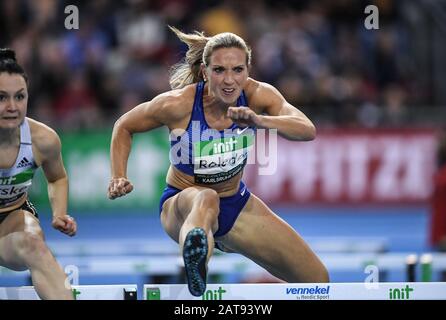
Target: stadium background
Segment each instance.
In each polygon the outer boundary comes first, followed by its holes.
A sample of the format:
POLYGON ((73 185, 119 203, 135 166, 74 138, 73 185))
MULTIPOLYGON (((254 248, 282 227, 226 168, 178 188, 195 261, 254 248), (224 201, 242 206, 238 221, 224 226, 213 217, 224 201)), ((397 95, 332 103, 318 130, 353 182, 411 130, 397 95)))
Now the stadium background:
MULTIPOLYGON (((446 32, 446 1, 391 1, 230 1, 167 0, 153 1, 110 1, 2 0, 0 4, 0 46, 14 48, 30 79, 28 115, 53 127, 62 137, 64 159, 70 180, 70 213, 78 219, 80 233, 69 241, 50 228, 50 213, 43 174, 38 171, 30 198, 38 208, 48 242, 109 241, 115 243, 121 239, 136 239, 142 243, 157 240, 171 242, 160 226, 157 210, 158 200, 164 186, 164 176, 168 166, 168 133, 163 129, 136 136, 129 164, 129 177, 135 186, 134 192, 123 199, 111 201, 105 197, 109 178, 109 145, 112 125, 119 116, 134 106, 168 89, 168 67, 180 60, 186 49, 166 27, 171 25, 188 32, 203 31, 208 35, 229 30, 241 35, 253 49, 252 77, 275 85, 293 105, 297 106, 313 120, 318 130, 317 140, 307 143, 278 142, 278 173, 271 176, 257 176, 257 166, 247 166, 245 179, 251 189, 269 204, 306 239, 346 239, 351 242, 374 241, 385 244, 385 250, 391 252, 423 253, 434 250, 429 242, 430 226, 430 199, 436 167, 436 151, 439 133, 443 130, 446 118, 446 44, 443 40, 446 32), (379 7, 379 29, 366 30, 364 9, 369 3, 379 7), (79 7, 79 30, 67 30, 64 26, 67 15, 64 10, 69 4, 79 7)), ((80 284, 145 281, 134 275, 81 277, 80 284)), ((331 272, 332 281, 364 281, 365 273, 331 272)), ((1 285, 26 284, 29 278, 1 274, 1 285)), ((405 281, 404 272, 387 275, 387 280, 405 281)), ((226 280, 257 281, 240 276, 226 280)))

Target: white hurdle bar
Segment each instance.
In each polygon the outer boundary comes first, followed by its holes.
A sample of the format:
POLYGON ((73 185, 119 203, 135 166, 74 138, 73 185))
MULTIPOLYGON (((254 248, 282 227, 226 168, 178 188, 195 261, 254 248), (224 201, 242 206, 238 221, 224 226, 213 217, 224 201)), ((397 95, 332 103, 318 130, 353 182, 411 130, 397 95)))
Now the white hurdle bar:
MULTIPOLYGON (((96 256, 117 255, 170 255, 179 254, 179 247, 175 242, 158 239, 142 240, 138 238, 126 239, 86 240, 72 239, 68 240, 48 241, 47 244, 55 256, 87 256, 92 255, 96 256)), ((386 251, 388 244, 387 238, 371 237, 307 237, 306 239, 311 248, 316 252, 321 253, 381 253, 386 251)))
MULTIPOLYGON (((73 295, 76 300, 137 300, 137 285, 128 284, 130 285, 92 285, 72 286, 73 295)), ((33 286, 23 286, 21 287, 0 287, 0 300, 40 300, 33 286)))
MULTIPOLYGON (((178 255, 169 255, 167 256, 116 256, 62 257, 58 258, 59 263, 63 266, 74 266, 78 268, 80 275, 114 275, 119 274, 124 275, 128 274, 137 275, 176 275, 180 273, 184 265, 182 258, 178 255)), ((344 254, 319 254, 320 258, 330 272, 338 271, 355 272, 364 272, 364 268, 368 265, 374 265, 378 267, 380 271, 405 271, 407 267, 407 261, 408 253, 390 253, 374 254, 366 253, 362 254, 354 253, 346 253, 344 254)), ((225 254, 216 256, 210 260, 208 270, 209 274, 241 273, 248 275, 254 275, 264 273, 264 269, 259 266, 252 261, 240 255, 234 254, 225 254)), ((432 261, 431 264, 432 271, 436 272, 446 270, 446 254, 436 253, 430 255, 432 261)), ((0 268, 0 276, 16 276, 21 277, 29 275, 29 271, 17 272, 1 267, 0 268)))
POLYGON ((144 285, 143 296, 143 300, 446 300, 446 282, 440 282, 423 283, 401 282, 395 282, 381 283, 377 282, 375 283, 320 283, 306 284, 288 283, 266 284, 208 284, 205 293, 199 297, 192 296, 189 291, 187 285, 144 285))

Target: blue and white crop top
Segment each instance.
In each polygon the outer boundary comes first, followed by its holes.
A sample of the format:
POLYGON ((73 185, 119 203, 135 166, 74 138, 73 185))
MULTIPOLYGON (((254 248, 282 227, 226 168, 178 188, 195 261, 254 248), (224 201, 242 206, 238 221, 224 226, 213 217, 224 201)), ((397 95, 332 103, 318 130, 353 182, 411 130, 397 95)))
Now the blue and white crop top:
MULTIPOLYGON (((249 150, 253 148, 255 133, 255 128, 250 127, 242 128, 234 123, 228 128, 220 131, 215 129, 210 128, 205 118, 203 107, 203 98, 204 82, 199 82, 197 86, 191 118, 186 130, 172 130, 170 134, 171 145, 169 157, 171 164, 176 168, 187 175, 194 176, 195 183, 204 184, 213 184, 222 182, 230 179, 242 171, 247 162, 248 154, 249 150)), ((237 106, 247 106, 248 102, 243 91, 237 101, 237 106)))

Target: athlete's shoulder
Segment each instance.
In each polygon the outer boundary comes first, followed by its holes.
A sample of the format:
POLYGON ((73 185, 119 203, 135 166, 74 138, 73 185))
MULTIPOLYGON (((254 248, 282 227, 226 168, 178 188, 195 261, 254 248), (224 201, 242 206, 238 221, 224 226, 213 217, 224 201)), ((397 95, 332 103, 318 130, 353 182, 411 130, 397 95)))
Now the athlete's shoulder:
POLYGON ((37 149, 42 152, 46 152, 50 151, 54 149, 60 149, 60 140, 58 134, 50 127, 43 123, 27 117, 30 129, 32 142, 37 149))
POLYGON ((246 94, 249 106, 254 109, 258 107, 262 107, 265 103, 270 97, 278 94, 278 90, 273 86, 267 83, 256 80, 252 78, 248 78, 247 82, 244 88, 245 94, 246 94))
POLYGON ((171 116, 183 116, 190 113, 192 108, 195 95, 196 84, 192 84, 184 87, 185 88, 171 90, 161 94, 152 99, 151 103, 155 104, 159 107, 159 111, 166 115, 171 116))
POLYGON ((252 78, 248 78, 247 82, 244 89, 246 95, 251 96, 257 94, 266 93, 269 91, 278 91, 275 87, 268 83, 259 81, 252 78))
POLYGON ((47 125, 41 122, 31 118, 27 117, 25 118, 27 119, 30 129, 32 138, 39 138, 46 137, 50 138, 56 136, 57 138, 57 133, 51 128, 47 125))
POLYGON ((252 91, 255 91, 260 86, 261 82, 250 77, 248 77, 244 90, 248 93, 252 93, 252 91))

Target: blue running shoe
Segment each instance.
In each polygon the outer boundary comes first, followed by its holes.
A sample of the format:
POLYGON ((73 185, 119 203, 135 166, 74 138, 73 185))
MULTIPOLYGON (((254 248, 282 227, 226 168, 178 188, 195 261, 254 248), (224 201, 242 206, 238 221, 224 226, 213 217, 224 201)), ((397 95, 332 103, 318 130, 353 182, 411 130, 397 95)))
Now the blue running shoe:
POLYGON ((205 231, 201 228, 196 227, 189 232, 186 237, 183 248, 183 256, 184 262, 188 283, 188 287, 191 294, 195 296, 200 296, 205 292, 207 279, 206 260, 208 249, 207 237, 205 231))

